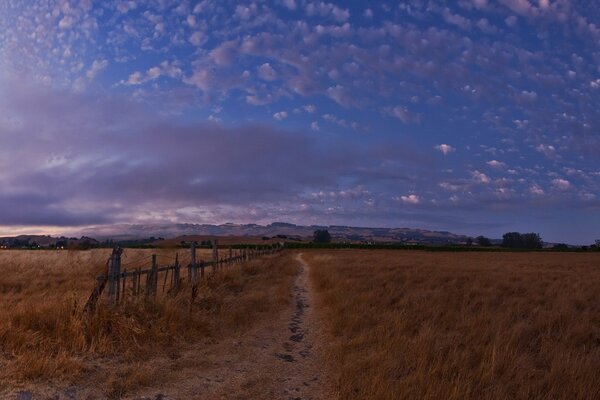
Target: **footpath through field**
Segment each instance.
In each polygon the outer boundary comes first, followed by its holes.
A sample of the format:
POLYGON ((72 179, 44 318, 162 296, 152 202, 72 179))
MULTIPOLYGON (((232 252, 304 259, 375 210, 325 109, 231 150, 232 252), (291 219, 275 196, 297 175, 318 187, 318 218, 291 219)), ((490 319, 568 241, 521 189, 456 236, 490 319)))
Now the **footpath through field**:
MULTIPOLYGON (((242 336, 210 346, 205 350, 194 348, 180 355, 176 362, 178 366, 189 364, 181 373, 180 378, 170 388, 148 389, 128 399, 266 399, 305 400, 325 398, 323 391, 325 376, 323 364, 319 358, 319 324, 313 307, 314 303, 313 294, 308 275, 308 267, 300 254, 295 258, 299 264, 299 271, 294 284, 293 295, 293 306, 283 313, 242 336)), ((173 360, 158 360, 168 369, 173 360)))

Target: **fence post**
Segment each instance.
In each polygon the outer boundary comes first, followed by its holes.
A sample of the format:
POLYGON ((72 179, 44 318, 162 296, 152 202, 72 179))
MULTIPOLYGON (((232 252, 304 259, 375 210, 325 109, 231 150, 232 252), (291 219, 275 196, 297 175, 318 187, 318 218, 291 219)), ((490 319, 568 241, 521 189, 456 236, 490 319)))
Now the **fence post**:
POLYGON ((177 293, 179 289, 180 283, 180 267, 178 258, 178 254, 176 254, 176 258, 174 272, 173 278, 174 282, 174 289, 175 293, 177 293))
POLYGON ((119 278, 120 272, 120 257, 123 250, 117 247, 113 251, 110 260, 108 274, 108 281, 109 285, 108 292, 108 302, 111 306, 116 304, 119 300, 120 282, 119 278))
POLYGON ((152 293, 155 300, 156 298, 157 292, 158 272, 157 257, 154 253, 152 256, 152 293))
POLYGON ((120 300, 122 303, 125 299, 126 295, 126 283, 127 273, 127 269, 124 269, 123 272, 123 278, 122 285, 121 296, 120 300))
POLYGON ((197 280, 196 258, 196 243, 192 241, 191 248, 191 257, 189 275, 190 282, 192 285, 196 284, 197 280))
POLYGON ((218 270, 219 266, 218 244, 218 239, 214 239, 213 243, 213 247, 212 256, 214 265, 217 270, 218 270))

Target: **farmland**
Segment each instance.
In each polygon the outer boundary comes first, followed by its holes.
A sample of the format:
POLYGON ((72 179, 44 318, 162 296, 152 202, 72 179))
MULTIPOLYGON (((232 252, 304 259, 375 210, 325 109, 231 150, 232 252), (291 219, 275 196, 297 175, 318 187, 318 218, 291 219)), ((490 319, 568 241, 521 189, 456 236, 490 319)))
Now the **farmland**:
MULTIPOLYGON (((110 250, 101 249, 85 251, 0 251, 0 398, 24 391, 47 397, 75 393, 77 398, 152 398, 163 392, 170 399, 254 398, 411 399, 507 399, 589 399, 598 397, 600 343, 600 253, 496 253, 313 249, 289 250, 228 268, 201 281, 197 299, 192 303, 188 287, 175 296, 160 293, 157 302, 127 301, 114 309, 102 305, 89 316, 81 311, 97 275, 103 272, 110 250)), ((183 249, 125 250, 123 264, 146 263, 155 252, 159 260, 173 259, 183 249)), ((210 250, 199 250, 198 259, 211 259, 210 250)))
POLYGON ((592 399, 600 396, 600 281, 600 254, 522 253, 447 253, 372 251, 331 251, 306 251, 305 258, 312 266, 311 271, 326 329, 331 341, 327 356, 330 361, 335 397, 342 399, 467 399, 592 399))

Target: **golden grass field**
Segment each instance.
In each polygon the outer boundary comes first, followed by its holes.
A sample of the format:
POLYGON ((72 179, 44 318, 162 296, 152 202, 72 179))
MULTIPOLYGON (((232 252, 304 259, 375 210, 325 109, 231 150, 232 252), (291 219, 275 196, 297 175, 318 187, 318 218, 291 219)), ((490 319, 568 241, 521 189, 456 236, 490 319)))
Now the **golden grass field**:
MULTIPOLYGON (((330 384, 323 390, 336 399, 600 399, 600 253, 440 253, 416 251, 303 250, 303 258, 309 265, 315 312, 319 315, 318 349, 330 384)), ((190 289, 184 289, 177 297, 159 296, 158 303, 132 302, 116 309, 101 307, 90 318, 81 311, 98 275, 102 273, 110 250, 82 251, 0 251, 0 398, 21 389, 40 390, 51 398, 53 388, 77 385, 79 394, 90 388, 93 398, 118 398, 136 395, 148 387, 172 387, 180 382, 182 370, 193 377, 195 368, 212 368, 209 360, 220 360, 237 349, 221 345, 228 338, 237 338, 263 324, 277 324, 277 316, 289 309, 298 266, 295 252, 289 251, 235 266, 201 283, 199 298, 190 307, 190 289), (199 349, 206 358, 198 359, 199 349)), ((264 398, 268 373, 257 364, 251 377, 252 387, 242 382, 222 398, 264 398)), ((173 259, 176 250, 126 250, 122 265, 149 264, 150 255, 157 252, 159 261, 173 259)), ((199 250, 199 259, 210 259, 210 250, 199 250)), ((186 250, 177 250, 183 259, 186 250)))
POLYGON ((319 301, 318 305, 331 341, 327 351, 334 386, 333 393, 339 399, 600 399, 600 254, 538 253, 451 253, 343 250, 339 251, 306 251, 304 257, 311 266, 311 274, 319 301))
MULTIPOLYGON (((98 388, 105 397, 118 398, 147 385, 171 379, 177 371, 159 371, 152 361, 158 357, 173 357, 181 346, 198 343, 205 347, 230 335, 239 334, 289 305, 291 285, 296 272, 296 264, 290 261, 291 254, 270 256, 239 266, 229 267, 213 278, 202 280, 196 302, 191 306, 189 288, 173 298, 163 295, 157 303, 134 302, 115 309, 100 307, 91 317, 81 312, 94 284, 94 278, 103 272, 110 250, 90 250, 86 251, 0 251, 0 398, 6 390, 45 386, 81 385, 98 388)), ((149 260, 152 253, 157 253, 159 260, 173 258, 176 250, 134 250, 126 249, 123 258, 123 264, 142 258, 149 260)), ((199 259, 210 259, 210 250, 199 250, 199 259)))

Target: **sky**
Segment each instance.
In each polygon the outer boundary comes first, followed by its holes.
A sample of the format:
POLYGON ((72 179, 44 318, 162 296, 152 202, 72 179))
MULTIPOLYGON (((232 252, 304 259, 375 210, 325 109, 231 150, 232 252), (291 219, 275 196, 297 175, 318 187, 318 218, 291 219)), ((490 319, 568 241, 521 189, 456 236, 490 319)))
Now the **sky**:
POLYGON ((281 221, 304 224, 423 228, 497 237, 508 231, 539 232, 545 240, 589 244, 600 237, 600 3, 589 0, 323 1, 301 0, 245 1, 1 0, 0 11, 0 234, 68 232, 90 227, 124 223, 266 223, 281 221))

